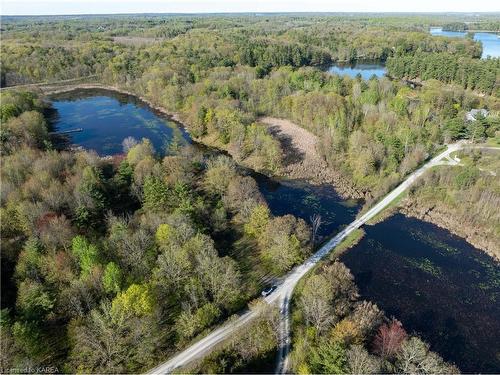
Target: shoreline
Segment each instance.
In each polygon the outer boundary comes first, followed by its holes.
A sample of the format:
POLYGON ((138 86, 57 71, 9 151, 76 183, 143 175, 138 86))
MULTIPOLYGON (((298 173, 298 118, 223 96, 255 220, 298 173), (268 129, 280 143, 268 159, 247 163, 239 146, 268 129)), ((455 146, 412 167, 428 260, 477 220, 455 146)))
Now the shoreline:
MULTIPOLYGON (((454 216, 453 210, 446 210, 446 208, 440 208, 436 206, 426 206, 411 198, 406 198, 397 206, 396 211, 408 217, 412 217, 423 221, 431 223, 463 239, 474 247, 490 256, 498 263, 500 263, 500 257, 498 253, 495 249, 497 243, 494 238, 485 237, 483 232, 479 228, 475 228, 469 225, 470 223, 459 222, 454 216)), ((392 212, 388 217, 392 216, 396 212, 392 212)))
POLYGON ((178 113, 168 111, 164 108, 156 105, 152 102, 144 97, 127 90, 114 86, 106 85, 97 83, 87 84, 78 84, 71 86, 64 86, 57 88, 50 88, 50 86, 44 87, 38 87, 44 94, 49 95, 54 95, 66 93, 80 89, 84 90, 88 90, 97 89, 111 91, 126 95, 132 96, 136 98, 148 106, 152 109, 168 117, 172 120, 183 126, 183 127, 189 134, 189 130, 185 123, 181 120, 178 113))
MULTIPOLYGON (((227 153, 239 164, 246 168, 250 168, 257 173, 263 173, 262 171, 256 170, 250 165, 236 158, 232 155, 230 150, 219 147, 205 138, 196 138, 192 136, 187 125, 181 118, 179 113, 169 111, 162 107, 155 104, 147 98, 122 88, 114 86, 97 83, 83 83, 74 85, 51 87, 50 85, 37 87, 46 95, 54 95, 66 93, 77 90, 105 90, 131 96, 137 99, 155 111, 165 116, 179 125, 189 134, 192 140, 204 146, 213 148, 227 153)), ((306 174, 304 168, 299 172, 291 165, 283 166, 278 173, 274 174, 264 173, 267 176, 278 179, 293 179, 306 181, 313 185, 332 185, 341 198, 348 199, 366 199, 368 193, 360 191, 347 182, 346 178, 328 168, 325 163, 321 163, 320 169, 323 174, 320 178, 306 174), (329 173, 324 174, 325 169, 329 171, 329 173)), ((313 134, 297 125, 293 124, 298 129, 315 137, 313 134)), ((288 120, 275 119, 270 117, 264 117, 263 119, 270 119, 284 121, 288 120)), ((269 125, 265 120, 263 123, 269 125)), ((256 120, 262 122, 260 118, 256 120)))

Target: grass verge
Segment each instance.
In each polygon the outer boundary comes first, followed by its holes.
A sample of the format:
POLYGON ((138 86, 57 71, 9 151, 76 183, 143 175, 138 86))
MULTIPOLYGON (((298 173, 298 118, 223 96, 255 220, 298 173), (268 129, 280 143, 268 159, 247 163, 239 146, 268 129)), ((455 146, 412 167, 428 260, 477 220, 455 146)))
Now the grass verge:
POLYGON ((402 200, 407 197, 408 191, 404 191, 399 195, 384 209, 372 218, 365 223, 368 225, 374 225, 386 219, 392 215, 397 211, 397 207, 402 200))

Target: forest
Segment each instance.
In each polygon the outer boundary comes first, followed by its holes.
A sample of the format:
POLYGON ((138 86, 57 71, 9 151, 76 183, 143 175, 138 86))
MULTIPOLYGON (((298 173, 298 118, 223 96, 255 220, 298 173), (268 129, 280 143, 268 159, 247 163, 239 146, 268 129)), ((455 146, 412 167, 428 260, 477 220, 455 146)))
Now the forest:
POLYGON ((424 53, 421 52, 413 54, 404 54, 395 56, 388 59, 387 66, 390 74, 397 78, 403 78, 427 80, 434 79, 447 83, 454 83, 462 87, 479 91, 483 93, 492 94, 498 97, 499 79, 500 60, 498 58, 483 60, 479 60, 467 57, 458 58, 445 53, 424 53))
MULTIPOLYGON (((263 16, 152 16, 38 17, 2 17, 0 136, 2 160, 1 218, 2 256, 1 368, 54 364, 60 372, 124 373, 146 371, 247 306, 261 312, 260 317, 227 344, 189 370, 195 372, 240 372, 256 364, 273 360, 277 344, 277 312, 256 300, 267 279, 282 276, 314 251, 309 223, 289 215, 273 217, 256 183, 243 166, 272 175, 281 175, 283 147, 259 120, 263 116, 283 117, 314 133, 321 141, 318 151, 332 169, 338 170, 354 186, 363 191, 367 206, 386 193, 446 143, 465 138, 475 142, 498 139, 500 128, 500 59, 480 60, 481 44, 473 40, 429 36, 428 26, 462 21, 456 17, 360 16, 283 15, 263 16), (77 78, 130 92, 178 116, 195 140, 225 152, 203 153, 186 145, 161 157, 147 139, 124 141, 122 155, 102 159, 93 151, 58 150, 52 142, 51 127, 43 115, 51 103, 35 85, 12 90, 7 87, 35 83, 50 83, 77 78), (325 67, 334 62, 359 61, 365 59, 387 62, 388 76, 366 80, 327 73, 325 67), (486 108, 490 116, 472 122, 464 120, 468 110, 486 108)), ((372 303, 360 299, 350 271, 337 261, 321 267, 304 282, 295 299, 293 369, 301 373, 447 373, 459 371, 372 303), (318 288, 327 285, 328 294, 318 295, 318 288)), ((466 189, 476 195, 489 182, 471 168, 455 177, 451 171, 436 172, 425 180, 413 198, 433 195, 436 181, 453 186, 446 201, 458 206, 458 197, 466 189)), ((496 217, 490 210, 471 201, 458 209, 466 221, 476 214, 496 217)), ((493 188, 477 202, 499 200, 493 188)), ((498 19, 485 16, 483 26, 498 27, 498 19)))
MULTIPOLYGON (((311 230, 305 222, 290 215, 273 218, 252 177, 245 175, 229 157, 221 155, 204 155, 188 147, 159 159, 148 140, 124 142, 124 154, 110 159, 85 151, 58 151, 53 149, 48 125, 42 114, 47 102, 31 92, 3 93, 2 132, 3 165, 2 170, 2 304, 2 326, 2 368, 49 364, 64 372, 134 372, 146 370, 211 327, 240 309, 260 292, 264 275, 280 276, 311 253, 311 230)), ((417 366, 430 366, 427 371, 457 371, 445 363, 418 338, 408 338, 401 327, 401 347, 374 349, 380 357, 372 356, 361 345, 389 333, 398 322, 390 322, 371 302, 357 302, 357 290, 348 269, 336 261, 311 279, 332 284, 332 295, 317 295, 315 281, 308 280, 300 298, 299 306, 325 308, 300 312, 309 331, 303 338, 314 341, 313 345, 298 341, 295 351, 297 371, 331 372, 360 371, 369 373, 410 371, 417 366), (317 336, 335 326, 336 336, 330 341, 317 336), (422 358, 415 360, 404 351, 420 350, 422 358), (322 356, 334 355, 330 363, 323 363, 322 356)), ((271 307, 254 300, 250 307, 260 312, 260 317, 238 335, 220 352, 216 352, 189 371, 232 372, 273 357, 277 343, 277 314, 271 307)))
POLYGON ((311 252, 310 231, 305 222, 292 216, 272 217, 252 177, 243 175, 229 157, 221 155, 202 155, 188 148, 159 159, 148 140, 124 142, 124 155, 111 159, 101 158, 91 152, 55 151, 52 146, 46 123, 41 113, 45 104, 44 100, 28 92, 3 95, 3 103, 9 109, 2 112, 2 273, 2 343, 2 368, 24 365, 50 363, 65 372, 135 372, 147 369, 209 327, 240 309, 261 291, 262 275, 270 274, 279 276, 304 259, 311 252))
POLYGON ((445 142, 464 137, 479 140, 495 136, 498 127, 500 64, 498 59, 480 60, 481 44, 470 39, 431 37, 424 27, 434 23, 435 19, 382 18, 374 17, 354 19, 319 16, 296 16, 253 17, 240 15, 232 17, 119 17, 80 19, 40 19, 34 32, 18 19, 5 25, 1 71, 4 84, 54 81, 82 77, 132 92, 179 116, 196 139, 229 151, 234 158, 258 170, 279 174, 280 156, 278 145, 269 138, 258 124, 259 117, 266 115, 286 118, 311 131, 323 140, 320 151, 331 167, 338 170, 370 199, 381 196, 445 142), (362 58, 387 60, 388 73, 397 78, 426 80, 425 87, 414 89, 405 81, 384 77, 367 81, 326 73, 322 67, 332 61, 343 61, 362 58), (487 108, 491 114, 486 121, 484 129, 477 130, 463 120, 466 112, 473 108, 487 108), (463 130, 456 131, 457 122, 463 130))

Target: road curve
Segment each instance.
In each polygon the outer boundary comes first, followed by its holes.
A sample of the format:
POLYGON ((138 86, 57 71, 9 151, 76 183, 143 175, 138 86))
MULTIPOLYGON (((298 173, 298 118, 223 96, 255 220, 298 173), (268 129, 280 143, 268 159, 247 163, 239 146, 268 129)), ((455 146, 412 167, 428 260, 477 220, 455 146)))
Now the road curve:
MULTIPOLYGON (((279 302, 282 317, 280 332, 281 337, 279 351, 280 356, 276 370, 279 374, 287 371, 288 354, 290 346, 289 329, 289 303, 294 289, 299 280, 309 271, 325 256, 350 234, 386 208, 390 203, 406 190, 426 171, 435 166, 443 164, 442 159, 447 157, 451 153, 457 151, 467 145, 463 142, 448 145, 447 149, 432 159, 407 177, 408 178, 360 217, 351 223, 326 243, 315 253, 301 264, 289 272, 275 292, 264 299, 269 304, 279 302)), ((200 358, 212 350, 214 346, 221 342, 233 333, 237 329, 256 317, 257 312, 251 311, 246 311, 237 318, 230 321, 165 362, 150 370, 149 374, 165 374, 190 362, 195 359, 200 358)), ((494 150, 499 148, 490 147, 494 150)))

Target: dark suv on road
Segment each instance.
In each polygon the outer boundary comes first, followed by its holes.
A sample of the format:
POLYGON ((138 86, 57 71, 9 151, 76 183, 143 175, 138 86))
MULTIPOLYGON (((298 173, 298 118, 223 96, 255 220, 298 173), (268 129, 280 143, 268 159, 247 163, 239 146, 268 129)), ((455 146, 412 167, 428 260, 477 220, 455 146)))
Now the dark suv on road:
POLYGON ((277 286, 275 284, 264 289, 261 293, 262 297, 266 297, 268 296, 277 289, 277 286))

